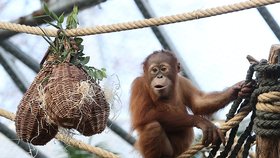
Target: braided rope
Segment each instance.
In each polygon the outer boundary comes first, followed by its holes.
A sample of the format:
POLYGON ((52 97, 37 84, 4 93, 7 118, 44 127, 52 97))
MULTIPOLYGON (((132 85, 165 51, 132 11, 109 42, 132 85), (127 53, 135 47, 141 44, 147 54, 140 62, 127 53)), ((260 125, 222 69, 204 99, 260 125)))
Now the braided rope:
POLYGON ((59 133, 54 137, 57 138, 59 140, 60 140, 69 145, 74 146, 78 148, 83 150, 88 151, 97 155, 101 157, 108 158, 117 158, 120 156, 117 156, 114 154, 103 149, 97 147, 91 146, 82 142, 83 141, 77 140, 75 139, 59 133))
POLYGON ((269 103, 257 103, 256 108, 257 110, 264 111, 268 112, 273 113, 273 112, 280 113, 280 108, 276 106, 274 105, 276 104, 273 105, 269 103))
POLYGON ((256 105, 256 109, 260 111, 263 111, 273 113, 280 113, 280 107, 279 109, 280 103, 280 92, 276 91, 272 91, 274 92, 263 93, 258 96, 258 103, 256 105))
MULTIPOLYGON (((222 132, 225 132, 229 130, 237 125, 251 112, 251 108, 249 107, 245 107, 247 108, 242 109, 242 111, 234 116, 233 118, 223 124, 222 124, 220 128, 222 132)), ((178 157, 179 158, 188 158, 192 156, 205 147, 202 142, 199 143, 191 147, 185 152, 178 157)))
POLYGON ((9 112, 1 108, 0 109, 0 116, 1 116, 10 120, 14 121, 15 119, 15 114, 9 112))
POLYGON ((267 113, 263 111, 256 111, 256 115, 264 119, 269 120, 280 120, 280 113, 267 113))
POLYGON ((276 91, 271 91, 273 92, 266 93, 262 93, 262 94, 258 96, 258 100, 261 102, 265 102, 263 101, 269 102, 277 100, 279 100, 280 96, 280 92, 276 91))
MULTIPOLYGON (((173 15, 154 18, 140 20, 128 22, 114 24, 106 25, 102 25, 93 27, 65 30, 67 36, 81 36, 98 34, 105 33, 129 30, 147 27, 156 26, 180 22, 193 20, 203 18, 234 12, 263 6, 280 2, 280 0, 250 0, 246 1, 228 5, 222 6, 189 12, 173 15)), ((12 23, 4 22, 0 22, 0 29, 3 29, 18 32, 22 32, 30 34, 38 35, 57 36, 57 29, 49 29, 29 26, 12 23)))
MULTIPOLYGON (((78 148, 95 154, 101 157, 108 158, 116 158, 120 157, 116 155, 103 149, 86 144, 81 141, 75 139, 64 135, 60 133, 59 132, 56 136, 56 140, 57 139, 65 143, 65 144, 73 146, 78 148)), ((15 114, 12 113, 1 108, 0 109, 0 116, 1 116, 13 121, 15 120, 15 114)))
POLYGON ((278 91, 270 91, 272 92, 263 93, 258 96, 258 101, 256 105, 257 113, 258 111, 257 116, 254 121, 255 122, 254 129, 255 133, 259 134, 257 135, 268 136, 279 136, 280 134, 280 125, 279 118, 271 117, 266 117, 266 118, 262 115, 266 114, 270 114, 275 115, 275 114, 279 116, 280 112, 280 92, 278 91))

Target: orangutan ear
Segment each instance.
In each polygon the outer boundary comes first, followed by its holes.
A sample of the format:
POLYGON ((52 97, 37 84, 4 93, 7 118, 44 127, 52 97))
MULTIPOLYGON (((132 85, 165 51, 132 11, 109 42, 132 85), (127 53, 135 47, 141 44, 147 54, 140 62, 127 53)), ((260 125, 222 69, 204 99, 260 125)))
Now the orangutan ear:
POLYGON ((178 74, 181 70, 181 66, 179 62, 177 65, 177 72, 178 74))

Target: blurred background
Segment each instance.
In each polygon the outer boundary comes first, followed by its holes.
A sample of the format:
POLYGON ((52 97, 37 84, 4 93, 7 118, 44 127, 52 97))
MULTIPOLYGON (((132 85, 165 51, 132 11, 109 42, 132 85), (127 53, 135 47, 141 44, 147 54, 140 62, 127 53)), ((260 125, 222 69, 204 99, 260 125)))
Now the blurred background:
MULTIPOLYGON (((251 55, 257 59, 267 59, 271 45, 279 43, 280 37, 279 25, 280 21, 280 4, 269 5, 269 6, 221 15, 213 17, 149 28, 87 36, 82 37, 84 41, 84 53, 91 57, 90 64, 98 68, 106 67, 108 77, 101 84, 105 91, 112 94, 111 109, 111 126, 102 133, 91 137, 76 135, 72 136, 89 144, 101 147, 118 154, 125 158, 140 157, 131 144, 130 140, 125 140, 127 134, 136 137, 135 133, 131 131, 128 107, 131 84, 134 78, 142 74, 142 63, 146 56, 156 50, 169 49, 173 51, 179 59, 184 69, 182 73, 192 80, 195 85, 204 91, 218 91, 230 86, 237 82, 245 79, 246 72, 249 66, 246 56, 251 55)), ((69 0, 0 0, 0 13, 1 21, 11 22, 44 27, 52 27, 33 17, 42 7, 43 2, 46 2, 51 10, 59 14, 63 12, 66 16, 72 8, 74 4, 78 5, 80 10, 78 16, 80 27, 87 27, 139 20, 144 18, 164 16, 240 2, 242 0, 232 0, 228 1, 220 0, 191 0, 185 1, 177 0, 69 0)), ((15 113, 25 90, 29 87, 39 69, 39 64, 49 46, 47 42, 40 36, 11 32, 0 29, 0 107, 9 111, 15 113)), ((30 157, 29 153, 17 145, 18 140, 10 139, 8 135, 15 132, 14 122, 0 117, 0 158, 26 158, 30 157), (4 132, 6 128, 11 132, 4 132)), ((52 140, 46 146, 36 146, 42 156, 62 158, 77 156, 81 158, 94 156, 64 145, 56 140, 52 140)), ((213 115, 213 119, 218 121, 226 119, 225 115, 229 108, 225 108, 213 115)), ((30 151, 35 149, 30 145, 30 151)))

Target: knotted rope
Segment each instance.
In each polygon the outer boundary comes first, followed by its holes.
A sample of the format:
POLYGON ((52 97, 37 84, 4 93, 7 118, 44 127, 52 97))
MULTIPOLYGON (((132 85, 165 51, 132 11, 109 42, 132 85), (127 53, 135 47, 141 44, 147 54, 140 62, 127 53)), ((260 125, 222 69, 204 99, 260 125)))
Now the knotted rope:
MULTIPOLYGON (((241 2, 229 5, 222 6, 189 12, 173 15, 154 18, 146 19, 135 21, 119 23, 115 24, 95 26, 96 27, 81 28, 65 30, 66 36, 81 36, 98 34, 105 33, 121 31, 128 30, 143 28, 147 27, 156 26, 174 23, 193 20, 203 18, 234 12, 263 6, 280 2, 280 0, 249 0, 247 1, 241 2)), ((0 29, 3 29, 12 31, 25 33, 37 35, 45 35, 54 37, 57 36, 57 29, 49 29, 37 27, 23 25, 12 23, 4 22, 0 22, 0 29)))
MULTIPOLYGON (((73 146, 78 148, 95 154, 101 157, 108 158, 118 158, 120 157, 116 155, 103 149, 97 147, 91 146, 82 142, 82 141, 77 140, 68 136, 64 135, 60 133, 59 133, 54 137, 59 140, 65 143, 65 144, 73 146)), ((13 121, 15 120, 15 114, 12 113, 0 108, 0 116, 1 116, 13 121)))
MULTIPOLYGON (((248 157, 248 151, 255 140, 255 135, 251 135, 252 133, 252 128, 257 135, 271 137, 275 136, 276 137, 280 137, 280 101, 280 64, 268 64, 267 60, 261 60, 261 62, 257 63, 251 65, 247 73, 246 80, 247 82, 252 81, 252 77, 255 72, 256 78, 257 83, 256 88, 252 93, 250 98, 240 99, 235 100, 230 111, 227 115, 227 119, 228 121, 221 126, 221 130, 225 132, 231 129, 230 135, 229 139, 225 148, 217 158, 223 158, 227 157, 231 158, 235 158, 244 143, 243 157, 248 157), (249 124, 243 133, 242 133, 233 149, 232 148, 237 131, 239 126, 238 125, 243 119, 252 110, 251 120, 249 124), (240 110, 235 114, 239 106, 240 110), (229 152, 231 154, 228 156, 229 152)), ((201 150, 204 146, 201 142, 192 147, 186 152, 179 156, 179 158, 185 158, 193 156, 197 152, 201 150)), ((220 146, 218 143, 218 146, 211 151, 209 155, 209 158, 215 157, 216 153, 220 146)))
MULTIPOLYGON (((239 125, 240 122, 251 112, 252 108, 250 100, 250 98, 245 98, 244 100, 241 98, 237 98, 233 103, 233 104, 227 115, 226 123, 222 124, 220 128, 222 132, 226 133, 227 131, 231 129, 230 136, 230 137, 224 150, 221 154, 220 156, 222 156, 226 157, 232 148, 232 146, 234 142, 234 138, 237 132, 239 125), (238 107, 240 109, 237 111, 238 107)), ((188 149, 188 150, 179 156, 178 158, 188 158, 192 156, 205 147, 202 143, 203 142, 201 142, 197 144, 188 149)), ((254 73, 254 68, 255 64, 252 64, 249 68, 247 72, 246 79, 246 83, 250 82, 252 81, 252 77, 254 73)), ((220 149, 221 141, 219 141, 209 154, 209 157, 214 157, 219 149, 220 149)), ((240 140, 240 142, 247 137, 252 127, 252 123, 246 130, 243 135, 242 140, 240 140)), ((239 145, 235 150, 236 150, 240 149, 239 145)), ((255 115, 252 115, 252 120, 254 116, 255 115)))
MULTIPOLYGON (((248 106, 246 106, 237 114, 231 119, 223 124, 222 124, 220 128, 222 132, 226 132, 236 126, 251 112, 251 108, 248 106)), ((178 157, 179 158, 188 158, 192 156, 205 147, 202 142, 199 143, 191 147, 185 152, 178 157)))
POLYGON ((254 121, 255 122, 254 127, 254 131, 257 135, 271 137, 276 136, 274 137, 280 136, 280 84, 279 80, 280 76, 280 65, 278 64, 273 65, 269 64, 264 60, 260 66, 255 68, 258 73, 258 79, 260 82, 260 86, 258 92, 259 94, 257 99, 256 108, 256 117, 254 121))

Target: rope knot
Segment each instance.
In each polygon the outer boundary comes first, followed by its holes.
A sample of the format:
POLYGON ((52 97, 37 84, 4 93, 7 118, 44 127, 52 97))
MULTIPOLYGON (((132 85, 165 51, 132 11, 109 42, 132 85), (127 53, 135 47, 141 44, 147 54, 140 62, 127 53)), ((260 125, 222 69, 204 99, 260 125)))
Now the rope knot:
POLYGON ((256 72, 256 77, 259 87, 254 92, 251 99, 256 111, 256 116, 254 120, 254 128, 253 126, 254 131, 257 135, 270 137, 275 136, 280 136, 280 84, 279 80, 280 76, 280 64, 268 64, 267 60, 261 60, 259 64, 255 65, 254 69, 256 72))

